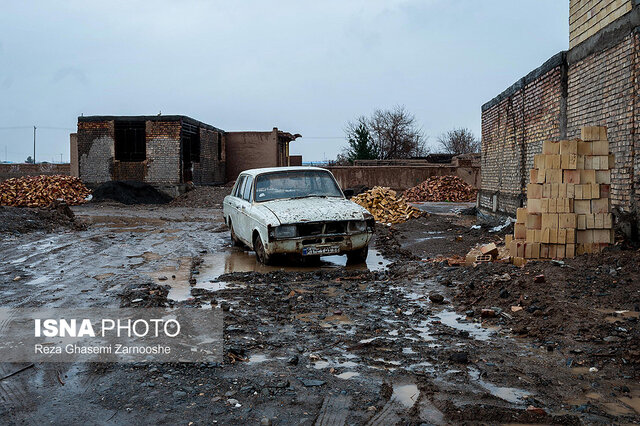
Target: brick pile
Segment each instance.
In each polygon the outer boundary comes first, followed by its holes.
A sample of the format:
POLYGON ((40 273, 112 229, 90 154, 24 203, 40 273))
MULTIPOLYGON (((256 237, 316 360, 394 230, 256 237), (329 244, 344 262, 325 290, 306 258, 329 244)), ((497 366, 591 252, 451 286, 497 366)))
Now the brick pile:
POLYGON ((534 156, 534 168, 530 170, 530 182, 527 186, 527 208, 518 208, 516 222, 513 236, 508 236, 507 241, 513 262, 518 265, 525 264, 527 259, 554 259, 571 258, 580 254, 597 252, 613 242, 613 222, 609 200, 612 167, 615 159, 609 153, 609 145, 606 127, 582 127, 582 139, 568 140, 557 142, 544 141, 542 154, 534 156))

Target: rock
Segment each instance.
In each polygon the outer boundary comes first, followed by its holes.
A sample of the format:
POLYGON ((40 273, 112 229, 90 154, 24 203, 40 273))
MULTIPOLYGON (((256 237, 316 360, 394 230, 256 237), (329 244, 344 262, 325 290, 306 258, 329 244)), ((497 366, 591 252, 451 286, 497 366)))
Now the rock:
POLYGON ((186 397, 187 393, 183 391, 174 391, 172 394, 174 398, 181 398, 186 397))
POLYGON ((449 359, 453 362, 458 363, 465 364, 469 363, 468 354, 467 352, 455 352, 450 355, 449 359))
POLYGON ((230 398, 226 400, 229 405, 238 406, 240 405, 238 400, 233 398, 230 398))
POLYGON ((491 318, 496 317, 496 311, 495 311, 492 309, 482 309, 481 312, 481 317, 486 318, 491 318))
POLYGON ((500 291, 499 296, 501 298, 508 298, 510 295, 507 289, 506 288, 502 288, 500 291))
POLYGON ((220 306, 223 311, 226 312, 230 311, 230 304, 227 302, 221 302, 220 306))
POLYGON ((159 279, 158 280, 162 281, 166 281, 168 278, 165 276, 161 276, 157 278, 159 279))
POLYGON ((320 380, 310 379, 299 378, 299 379, 305 387, 317 387, 321 386, 325 384, 325 381, 320 380))
POLYGON ((599 371, 598 368, 594 367, 590 367, 592 368, 589 368, 589 372, 592 373, 597 373, 599 371))
POLYGON ((272 424, 272 423, 271 419, 264 417, 266 418, 262 418, 260 423, 261 425, 262 426, 271 426, 272 424))
POLYGON ((429 298, 433 303, 440 304, 444 302, 444 298, 441 294, 437 293, 433 293, 429 295, 429 298))
POLYGON ((299 361, 299 357, 297 355, 293 355, 287 362, 291 365, 297 365, 299 361))
POLYGON ((534 277, 534 283, 545 283, 545 275, 543 274, 541 274, 534 277))
POLYGON ((465 313, 466 316, 469 317, 473 317, 474 315, 474 311, 472 310, 467 310, 465 313))
POLYGON ((528 412, 540 415, 546 415, 546 411, 544 409, 531 405, 527 407, 527 412, 528 412))

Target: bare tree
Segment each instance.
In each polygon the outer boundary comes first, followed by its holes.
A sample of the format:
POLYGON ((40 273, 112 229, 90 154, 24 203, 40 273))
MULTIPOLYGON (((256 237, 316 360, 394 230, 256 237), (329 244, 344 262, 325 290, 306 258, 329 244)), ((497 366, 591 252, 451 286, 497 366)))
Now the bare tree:
POLYGON ((460 155, 461 154, 476 153, 480 151, 481 141, 474 136, 470 129, 464 128, 460 128, 451 130, 441 135, 438 139, 439 144, 445 152, 452 154, 460 155))
POLYGON ((426 138, 422 130, 418 125, 414 115, 409 113, 404 106, 397 106, 390 110, 376 109, 370 117, 361 116, 357 118, 355 122, 348 122, 344 132, 350 137, 363 129, 369 134, 377 159, 398 159, 425 156, 429 151, 426 145, 426 138))

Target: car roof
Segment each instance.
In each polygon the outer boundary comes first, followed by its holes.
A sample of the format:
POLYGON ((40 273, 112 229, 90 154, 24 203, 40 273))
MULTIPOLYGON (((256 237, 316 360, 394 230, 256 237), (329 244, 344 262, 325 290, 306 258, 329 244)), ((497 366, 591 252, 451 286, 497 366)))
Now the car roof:
POLYGON ((307 166, 290 166, 286 167, 280 167, 260 168, 245 170, 239 174, 244 175, 256 176, 260 174, 276 172, 297 171, 306 171, 313 170, 327 171, 329 170, 317 167, 307 166))

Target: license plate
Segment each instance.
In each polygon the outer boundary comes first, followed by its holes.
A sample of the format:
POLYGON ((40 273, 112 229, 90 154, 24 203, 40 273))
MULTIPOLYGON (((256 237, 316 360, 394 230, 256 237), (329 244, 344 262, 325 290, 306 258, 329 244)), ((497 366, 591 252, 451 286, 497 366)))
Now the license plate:
POLYGON ((324 247, 311 247, 303 248, 302 253, 303 256, 314 255, 326 255, 339 253, 339 246, 326 246, 324 247))

